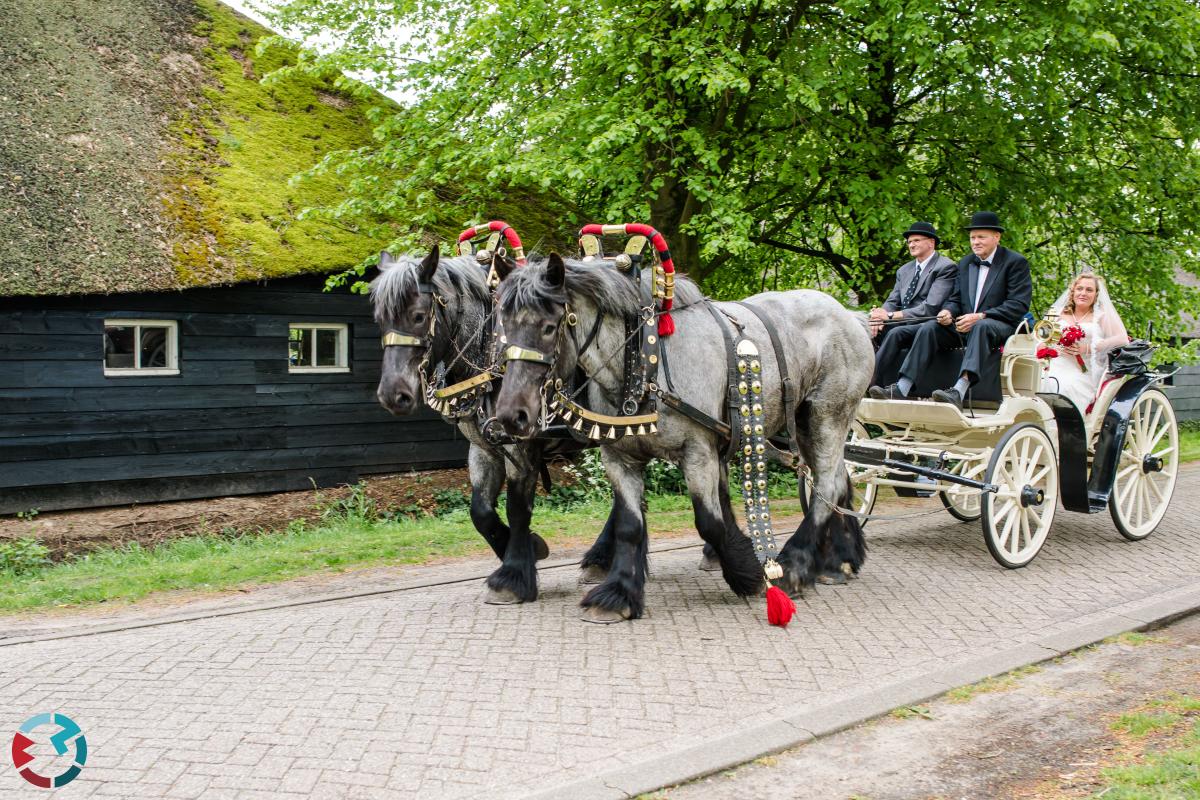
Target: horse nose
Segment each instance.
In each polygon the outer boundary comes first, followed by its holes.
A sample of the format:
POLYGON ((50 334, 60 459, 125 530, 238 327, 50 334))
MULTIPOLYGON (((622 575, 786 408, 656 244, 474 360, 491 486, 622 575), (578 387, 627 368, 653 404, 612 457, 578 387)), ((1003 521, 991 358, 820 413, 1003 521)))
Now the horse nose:
POLYGON ((381 404, 392 413, 398 415, 404 415, 412 413, 416 404, 412 394, 403 390, 397 390, 391 393, 379 392, 378 397, 381 404))
POLYGON ((524 436, 530 433, 532 427, 529 414, 524 408, 517 408, 515 409, 505 409, 498 414, 499 421, 508 433, 517 436, 524 436))

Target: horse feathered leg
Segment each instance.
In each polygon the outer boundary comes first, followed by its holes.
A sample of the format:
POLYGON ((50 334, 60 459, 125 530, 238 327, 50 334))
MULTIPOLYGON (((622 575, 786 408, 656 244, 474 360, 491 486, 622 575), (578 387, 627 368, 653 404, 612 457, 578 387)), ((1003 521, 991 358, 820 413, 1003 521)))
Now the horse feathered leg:
POLYGON ((606 449, 603 453, 606 471, 614 493, 614 502, 611 514, 613 545, 611 563, 605 580, 586 594, 581 603, 585 611, 583 617, 586 621, 606 623, 639 618, 644 614, 644 593, 648 564, 648 534, 642 503, 644 488, 642 473, 643 464, 635 464, 620 454, 606 449))
POLYGON ((516 455, 521 468, 513 467, 508 476, 507 509, 510 535, 501 566, 488 577, 486 602, 496 604, 520 603, 535 600, 538 594, 534 537, 530 529, 537 477, 537 471, 532 465, 537 459, 537 452, 526 452, 516 455))
POLYGON ((472 491, 470 512, 472 523, 502 561, 509 543, 509 528, 500 518, 494 507, 505 477, 503 457, 472 443, 469 449, 468 462, 472 491))
POLYGON ((805 401, 797 410, 798 443, 812 474, 812 497, 807 515, 781 552, 779 562, 785 573, 780 587, 795 595, 819 577, 826 583, 845 583, 846 577, 842 565, 847 563, 851 572, 856 574, 865 560, 865 539, 857 519, 837 513, 830 504, 848 508, 853 498, 852 486, 846 473, 842 449, 849 420, 844 409, 837 412, 805 401))
POLYGON ((697 530, 719 559, 723 579, 738 596, 756 596, 763 590, 765 580, 762 568, 755 556, 752 542, 739 528, 730 503, 726 462, 716 454, 715 448, 710 447, 701 453, 689 452, 681 462, 692 502, 697 530))
POLYGON ((585 583, 599 583, 603 581, 611 567, 614 553, 615 541, 614 529, 617 513, 615 503, 598 538, 581 559, 581 580, 585 583))
MULTIPOLYGON (((850 515, 836 514, 831 522, 833 550, 838 569, 844 573, 848 570, 853 575, 857 575, 866 559, 866 541, 859 519, 850 515)), ((847 474, 844 492, 839 503, 843 508, 854 508, 854 487, 847 474)))

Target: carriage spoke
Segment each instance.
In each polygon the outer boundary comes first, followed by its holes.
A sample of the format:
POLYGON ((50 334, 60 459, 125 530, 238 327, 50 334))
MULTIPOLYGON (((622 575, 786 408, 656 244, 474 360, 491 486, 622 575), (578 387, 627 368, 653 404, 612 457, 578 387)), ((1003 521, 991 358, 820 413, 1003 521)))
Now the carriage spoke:
POLYGON ((1155 435, 1146 449, 1150 450, 1167 429, 1167 425, 1159 430, 1158 425, 1163 416, 1163 410, 1162 406, 1156 403, 1154 415, 1147 425, 1147 438, 1156 431, 1159 433, 1155 435))
POLYGON ((1031 485, 1037 486, 1041 484, 1051 469, 1051 465, 1045 465, 1027 482, 1031 485))
POLYGON ((1135 480, 1131 479, 1123 482, 1118 482, 1116 486, 1116 503, 1123 509, 1127 509, 1126 503, 1131 493, 1134 481, 1135 480))
POLYGON ((1165 496, 1159 486, 1157 481, 1153 475, 1147 475, 1147 481, 1149 488, 1154 495, 1156 500, 1160 503, 1165 500, 1165 496))
POLYGON ((1023 513, 1017 517, 1019 530, 1018 535, 1014 537, 1014 546, 1011 551, 1014 556, 1019 552, 1027 547, 1032 540, 1032 538, 1029 527, 1029 521, 1027 515, 1023 513))

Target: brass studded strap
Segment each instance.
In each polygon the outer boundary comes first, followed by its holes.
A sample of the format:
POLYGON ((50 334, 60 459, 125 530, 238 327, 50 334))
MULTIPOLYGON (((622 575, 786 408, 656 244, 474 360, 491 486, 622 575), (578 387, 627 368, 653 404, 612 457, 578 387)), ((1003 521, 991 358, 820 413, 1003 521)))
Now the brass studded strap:
POLYGON ((772 525, 768 499, 767 446, 762 388, 762 365, 757 346, 751 339, 741 336, 736 344, 737 391, 741 401, 736 410, 741 433, 741 479, 748 531, 753 543, 755 554, 769 581, 782 577, 782 569, 775 560, 778 552, 772 525))

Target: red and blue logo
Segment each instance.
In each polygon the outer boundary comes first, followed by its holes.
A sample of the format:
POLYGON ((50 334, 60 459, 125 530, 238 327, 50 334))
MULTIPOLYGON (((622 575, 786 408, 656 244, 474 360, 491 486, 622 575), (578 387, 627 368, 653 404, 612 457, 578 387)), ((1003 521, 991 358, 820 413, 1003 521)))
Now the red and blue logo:
MULTIPOLYGON (((25 721, 14 736, 11 747, 12 760, 20 775, 31 784, 44 788, 54 788, 66 785, 79 775, 86 761, 87 755, 86 739, 79 726, 66 715, 59 713, 42 713, 34 716, 25 721), (39 757, 29 752, 29 748, 39 745, 39 741, 29 737, 39 728, 47 725, 55 725, 60 729, 49 736, 49 742, 58 756, 66 756, 69 750, 73 751, 66 769, 51 777, 41 774, 28 765, 39 757)), ((64 759, 47 758, 49 762, 58 762, 64 759)), ((45 733, 35 734, 43 739, 45 733)))

